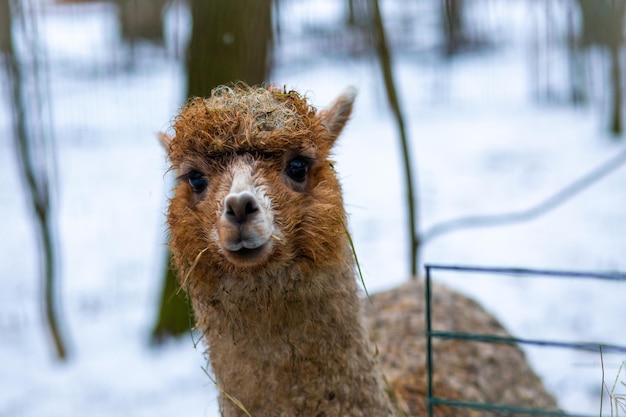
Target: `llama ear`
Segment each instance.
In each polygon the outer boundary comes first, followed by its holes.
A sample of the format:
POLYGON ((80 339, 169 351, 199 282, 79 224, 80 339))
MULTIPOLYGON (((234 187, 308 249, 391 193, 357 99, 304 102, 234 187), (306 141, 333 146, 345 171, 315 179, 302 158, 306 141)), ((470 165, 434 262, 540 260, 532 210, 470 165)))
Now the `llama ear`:
POLYGON ((355 87, 350 86, 328 107, 321 111, 319 115, 322 125, 326 127, 334 140, 342 131, 352 112, 354 101, 356 97, 357 91, 355 87))
POLYGON ((167 134, 162 132, 161 131, 158 135, 158 139, 160 143, 167 153, 169 150, 173 138, 167 134))

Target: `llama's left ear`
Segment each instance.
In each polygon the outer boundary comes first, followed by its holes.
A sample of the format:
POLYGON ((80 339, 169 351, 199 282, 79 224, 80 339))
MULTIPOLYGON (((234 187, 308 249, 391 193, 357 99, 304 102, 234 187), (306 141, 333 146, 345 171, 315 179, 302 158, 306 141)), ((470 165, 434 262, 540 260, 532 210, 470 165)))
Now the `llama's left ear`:
POLYGON ((170 145, 173 139, 172 137, 165 133, 161 132, 158 134, 158 138, 160 143, 167 153, 168 152, 169 152, 170 145))
POLYGON ((320 112, 319 115, 322 125, 327 128, 333 140, 341 133, 352 112, 353 104, 357 94, 357 91, 355 87, 350 86, 328 107, 320 112))

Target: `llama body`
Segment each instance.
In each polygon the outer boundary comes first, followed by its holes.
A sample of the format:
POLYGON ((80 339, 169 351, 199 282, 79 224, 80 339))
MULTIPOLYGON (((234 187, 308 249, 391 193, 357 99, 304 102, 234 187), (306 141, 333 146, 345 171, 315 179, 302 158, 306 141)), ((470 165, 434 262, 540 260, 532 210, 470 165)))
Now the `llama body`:
MULTIPOLYGON (((175 138, 163 140, 179 180, 168 211, 172 254, 183 288, 189 293, 200 328, 206 339, 213 371, 220 391, 220 406, 224 416, 368 416, 392 416, 399 410, 409 415, 420 415, 424 408, 425 374, 409 362, 415 356, 381 352, 380 359, 389 382, 387 386, 371 337, 388 352, 403 352, 416 346, 389 332, 401 325, 410 331, 402 337, 423 340, 420 328, 403 322, 402 312, 393 306, 393 292, 379 295, 364 317, 355 279, 353 256, 348 241, 341 189, 328 155, 351 113, 355 92, 347 91, 327 109, 317 112, 298 93, 242 87, 216 89, 211 98, 191 100, 174 121, 175 138)), ((510 368, 533 387, 504 386, 498 381, 476 382, 471 377, 470 397, 490 398, 484 391, 502 392, 508 389, 522 405, 547 407, 555 405, 516 347, 505 346, 521 364, 495 361, 497 370, 510 368), (532 395, 516 395, 525 389, 532 395)), ((449 385, 445 368, 438 376, 436 387, 455 398, 462 398, 464 376, 451 376, 449 385)), ((480 320, 504 332, 494 319, 474 304, 470 305, 483 313, 480 320)), ((418 286, 409 290, 416 298, 404 301, 400 309, 420 302, 418 286)), ((437 409, 439 415, 471 415, 462 410, 437 409)), ((460 367, 452 372, 479 373, 483 370, 460 367)))

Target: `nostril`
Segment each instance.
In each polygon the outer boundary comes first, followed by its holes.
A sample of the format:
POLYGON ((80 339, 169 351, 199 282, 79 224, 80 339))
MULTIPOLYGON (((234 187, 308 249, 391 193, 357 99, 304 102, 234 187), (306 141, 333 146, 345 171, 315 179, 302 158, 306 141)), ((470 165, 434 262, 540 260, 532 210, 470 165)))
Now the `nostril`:
POLYGON ((226 197, 225 204, 225 215, 232 223, 243 224, 254 214, 259 211, 259 206, 254 196, 248 192, 242 192, 244 193, 231 194, 226 197))
POLYGON ((258 206, 256 205, 256 201, 248 201, 245 206, 245 213, 248 215, 252 214, 258 211, 258 206))

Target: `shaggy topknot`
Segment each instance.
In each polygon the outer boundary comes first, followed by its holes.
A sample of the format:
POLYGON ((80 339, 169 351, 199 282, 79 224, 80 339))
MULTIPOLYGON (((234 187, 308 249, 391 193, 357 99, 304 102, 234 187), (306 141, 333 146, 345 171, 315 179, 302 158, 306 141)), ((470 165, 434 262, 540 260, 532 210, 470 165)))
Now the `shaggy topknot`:
POLYGON ((328 134, 315 116, 317 112, 299 93, 271 86, 267 87, 250 87, 243 84, 232 86, 222 86, 213 90, 210 98, 193 98, 184 106, 174 122, 176 140, 170 145, 169 156, 174 164, 191 151, 208 156, 216 156, 225 154, 250 152, 259 153, 269 153, 290 147, 296 142, 303 148, 313 148, 317 146, 313 138, 328 134))

